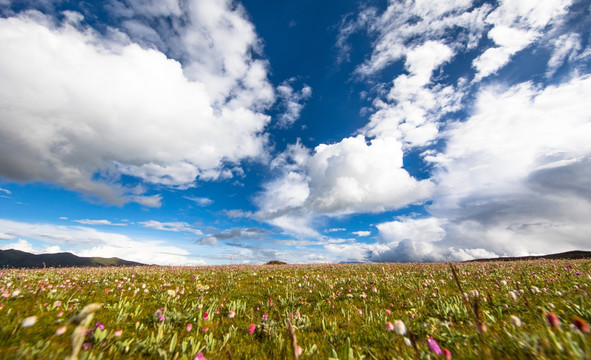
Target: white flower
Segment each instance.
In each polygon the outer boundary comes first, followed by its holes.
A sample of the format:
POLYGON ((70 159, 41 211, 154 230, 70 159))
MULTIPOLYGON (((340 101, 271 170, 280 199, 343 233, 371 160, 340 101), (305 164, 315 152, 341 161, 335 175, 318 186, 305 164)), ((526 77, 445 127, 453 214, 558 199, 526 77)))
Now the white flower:
POLYGON ((403 321, 401 320, 395 320, 394 323, 394 329, 397 334, 402 336, 406 334, 406 327, 403 321))
POLYGON ((33 326, 36 322, 37 321, 37 317, 35 316, 31 316, 24 319, 21 324, 22 327, 25 328, 33 326))
POLYGON ((517 327, 521 327, 522 325, 521 319, 514 315, 511 315, 510 320, 513 325, 517 327))

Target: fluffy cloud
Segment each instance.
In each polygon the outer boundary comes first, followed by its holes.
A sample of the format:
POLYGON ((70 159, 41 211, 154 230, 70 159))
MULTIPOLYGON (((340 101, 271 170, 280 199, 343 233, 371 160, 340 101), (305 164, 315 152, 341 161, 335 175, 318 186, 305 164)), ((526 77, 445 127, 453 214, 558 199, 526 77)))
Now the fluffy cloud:
POLYGON ((304 105, 301 103, 311 97, 312 93, 312 88, 305 84, 300 91, 294 91, 292 84, 296 79, 289 79, 277 87, 277 94, 280 100, 281 100, 280 105, 283 111, 279 118, 277 125, 284 128, 291 126, 299 118, 304 105))
POLYGON ((123 234, 103 232, 84 226, 59 226, 43 223, 27 223, 0 219, 0 227, 17 237, 22 238, 33 239, 45 245, 41 248, 35 246, 25 239, 20 239, 13 243, 6 244, 3 248, 12 248, 39 253, 43 252, 68 251, 80 256, 118 257, 123 259, 150 264, 173 265, 203 265, 204 261, 191 258, 187 250, 178 247, 165 244, 160 241, 147 240, 143 241, 134 240, 123 234))
POLYGON ((286 211, 304 208, 319 214, 341 215, 357 212, 379 212, 389 209, 399 208, 411 203, 422 201, 430 195, 433 187, 431 182, 423 180, 416 180, 403 169, 401 144, 395 138, 375 139, 368 144, 364 136, 360 135, 356 137, 347 138, 336 144, 322 144, 316 147, 313 154, 303 161, 299 172, 289 171, 285 175, 266 185, 266 190, 259 200, 263 212, 281 214, 286 211))
POLYGON ((431 195, 434 185, 429 180, 418 180, 409 175, 403 167, 403 158, 402 145, 395 138, 375 139, 368 143, 363 135, 347 138, 336 144, 321 144, 315 148, 312 155, 303 150, 300 144, 287 150, 288 155, 280 158, 280 168, 288 169, 283 175, 265 185, 265 191, 256 199, 261 211, 257 212, 258 217, 293 234, 319 238, 322 236, 311 228, 314 220, 318 215, 337 216, 354 213, 374 213, 403 207, 409 204, 422 202, 431 195))
MULTIPOLYGON (((262 133, 270 118, 262 113, 274 100, 273 89, 267 80, 266 64, 252 57, 258 41, 252 25, 245 18, 244 11, 228 2, 194 1, 185 4, 183 10, 189 18, 183 24, 170 52, 177 60, 154 48, 143 47, 133 42, 133 36, 114 30, 106 37, 83 25, 80 17, 68 16, 63 24, 55 25, 52 19, 35 12, 0 19, 0 85, 0 176, 21 182, 49 181, 111 203, 120 204, 132 201, 148 206, 160 206, 159 195, 146 195, 145 190, 121 186, 120 174, 132 175, 148 182, 183 188, 192 186, 196 179, 212 180, 231 177, 233 165, 246 158, 257 158, 263 156, 266 138, 262 133)), ((159 4, 155 2, 138 15, 178 14, 179 9, 175 2, 159 4)), ((138 9, 131 0, 128 9, 133 16, 138 9)), ((167 40, 167 31, 158 29, 167 40)))
POLYGON ((492 25, 492 29, 488 32, 488 36, 497 46, 488 49, 473 61, 473 66, 477 71, 475 78, 476 82, 495 72, 507 64, 512 56, 540 38, 548 26, 554 26, 560 23, 566 13, 566 9, 571 5, 572 1, 568 0, 524 1, 517 1, 505 0, 492 12, 486 17, 486 23, 492 25))

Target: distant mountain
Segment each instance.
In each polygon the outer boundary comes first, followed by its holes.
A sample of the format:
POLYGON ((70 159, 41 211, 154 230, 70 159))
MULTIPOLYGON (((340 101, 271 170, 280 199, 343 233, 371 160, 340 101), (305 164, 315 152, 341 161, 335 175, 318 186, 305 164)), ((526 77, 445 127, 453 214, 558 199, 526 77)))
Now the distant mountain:
POLYGON ((482 259, 477 259, 466 261, 467 262, 475 262, 498 261, 516 261, 525 260, 548 259, 591 259, 591 251, 585 251, 575 250, 566 252, 553 254, 536 256, 509 257, 490 258, 482 259))
POLYGON ((37 255, 17 250, 9 249, 11 250, 0 250, 0 267, 21 268, 34 268, 53 267, 88 267, 111 266, 131 266, 146 265, 140 263, 124 260, 117 258, 87 257, 80 257, 68 252, 49 254, 41 254, 37 255))

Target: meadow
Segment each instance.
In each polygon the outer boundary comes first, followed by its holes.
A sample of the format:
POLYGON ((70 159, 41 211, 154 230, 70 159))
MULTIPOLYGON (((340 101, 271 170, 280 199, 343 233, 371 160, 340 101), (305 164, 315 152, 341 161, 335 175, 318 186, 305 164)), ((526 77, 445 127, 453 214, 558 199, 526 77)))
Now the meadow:
POLYGON ((591 320, 591 260, 540 260, 534 261, 438 264, 349 264, 174 267, 137 267, 0 269, 0 359, 353 359, 591 359, 591 336, 588 324, 591 320))

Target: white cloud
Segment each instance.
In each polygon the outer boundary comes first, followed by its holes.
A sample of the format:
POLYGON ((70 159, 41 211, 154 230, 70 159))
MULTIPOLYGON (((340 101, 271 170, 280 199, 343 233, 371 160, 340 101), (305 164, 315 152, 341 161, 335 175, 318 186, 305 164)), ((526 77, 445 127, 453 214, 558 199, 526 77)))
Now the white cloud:
POLYGON ((72 221, 85 225, 101 225, 120 226, 124 226, 127 224, 121 223, 112 223, 111 221, 103 219, 81 219, 72 221))
POLYGON ((440 249, 452 249, 459 255, 473 254, 476 250, 500 256, 514 256, 550 253, 575 249, 586 249, 591 231, 588 219, 591 214, 591 174, 589 170, 591 162, 591 119, 585 102, 591 95, 591 76, 584 76, 560 85, 538 88, 529 83, 519 84, 509 88, 486 88, 479 93, 474 112, 467 121, 451 125, 445 135, 448 143, 442 153, 430 159, 440 166, 432 179, 439 185, 433 203, 428 209, 431 214, 444 222, 445 236, 433 253, 450 256, 453 252, 444 252, 440 249))
POLYGON ((488 49, 473 61, 473 66, 477 72, 474 81, 478 81, 494 73, 508 63, 511 57, 541 37, 546 28, 560 23, 566 13, 566 9, 571 5, 572 0, 551 0, 537 1, 533 0, 519 1, 503 0, 497 8, 487 16, 486 23, 492 25, 492 29, 488 32, 488 36, 497 46, 488 49))
POLYGON ((304 84, 300 91, 294 91, 292 84, 296 79, 289 79, 277 87, 277 95, 280 100, 280 106, 283 112, 280 116, 277 124, 279 127, 286 128, 292 126, 299 118, 304 105, 301 103, 312 96, 312 90, 310 86, 304 84))
POLYGON ((3 188, 0 188, 0 193, 4 193, 8 195, 11 195, 12 194, 11 191, 8 190, 3 188))
POLYGON ((430 181, 413 179, 402 167, 402 146, 395 138, 375 139, 368 144, 362 135, 355 137, 347 138, 338 143, 329 145, 323 144, 316 147, 313 154, 302 165, 299 172, 290 171, 265 186, 265 191, 258 200, 263 217, 275 217, 287 213, 294 215, 298 212, 305 214, 343 215, 358 212, 378 212, 402 207, 412 203, 420 202, 430 196, 433 186, 430 181))
POLYGON ((485 28, 484 19, 490 10, 490 5, 486 4, 471 9, 472 5, 471 0, 435 2, 406 0, 408 1, 391 2, 382 14, 378 14, 377 10, 370 8, 361 12, 358 17, 350 21, 346 21, 342 24, 337 44, 345 54, 340 57, 345 58, 348 47, 346 38, 360 29, 366 28, 370 34, 377 38, 370 58, 357 68, 356 73, 362 76, 367 76, 377 73, 393 63, 407 56, 409 50, 413 49, 430 40, 440 41, 444 38, 455 39, 447 45, 455 51, 462 49, 469 49, 476 46, 485 28))
POLYGON ((0 240, 11 240, 15 238, 16 236, 2 232, 0 232, 0 240))
POLYGON ((384 101, 376 100, 373 105, 378 109, 370 118, 370 123, 361 131, 371 137, 385 137, 394 136, 406 146, 411 147, 427 145, 436 139, 438 132, 438 121, 444 114, 458 109, 461 98, 461 93, 455 91, 454 86, 444 86, 440 85, 430 86, 431 78, 433 71, 452 58, 453 53, 450 47, 439 42, 429 41, 409 51, 406 58, 405 65, 410 75, 403 74, 394 79, 393 85, 384 101))
POLYGON ((355 231, 357 232, 353 232, 351 233, 359 237, 366 237, 370 235, 371 235, 371 231, 355 231))
POLYGON ((213 200, 208 198, 202 197, 183 197, 186 199, 196 203, 198 205, 203 207, 206 206, 211 205, 213 202, 213 200))
POLYGON ((576 59, 576 56, 581 49, 581 42, 580 35, 575 33, 562 34, 561 36, 551 42, 554 49, 551 57, 548 61, 548 68, 546 74, 547 77, 551 77, 566 61, 571 62, 576 59))
POLYGON ((148 220, 150 221, 139 222, 139 224, 147 228, 165 231, 180 232, 188 232, 197 235, 203 235, 202 231, 193 227, 189 224, 185 222, 162 222, 154 220, 148 220))
POLYGON ((127 260, 149 264, 172 265, 204 265, 203 261, 192 258, 188 251, 176 246, 168 245, 161 241, 147 240, 135 240, 125 235, 116 233, 98 231, 92 228, 81 226, 59 226, 43 223, 29 223, 0 219, 0 227, 21 238, 35 239, 47 246, 43 248, 37 248, 24 239, 20 239, 15 243, 9 243, 3 248, 18 248, 19 250, 39 253, 59 251, 68 251, 80 256, 118 257, 127 260))
MULTIPOLYGON (((0 90, 0 176, 19 181, 47 181, 117 204, 133 201, 148 206, 160 206, 161 196, 138 193, 119 184, 119 175, 124 174, 140 177, 144 181, 183 188, 192 186, 196 179, 212 180, 232 176, 225 164, 235 164, 246 158, 261 158, 267 138, 262 133, 270 118, 261 112, 274 101, 273 90, 267 79, 266 63, 251 57, 259 44, 252 25, 246 20, 244 11, 228 2, 194 1, 186 9, 188 20, 180 31, 180 39, 165 38, 173 44, 181 62, 174 60, 158 50, 142 48, 121 34, 107 38, 89 29, 67 22, 55 27, 50 19, 38 13, 25 13, 15 17, 0 19, 0 82, 2 86, 0 90)), ((174 2, 154 4, 142 8, 144 16, 178 12, 174 2)))

